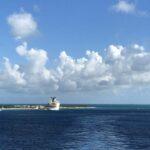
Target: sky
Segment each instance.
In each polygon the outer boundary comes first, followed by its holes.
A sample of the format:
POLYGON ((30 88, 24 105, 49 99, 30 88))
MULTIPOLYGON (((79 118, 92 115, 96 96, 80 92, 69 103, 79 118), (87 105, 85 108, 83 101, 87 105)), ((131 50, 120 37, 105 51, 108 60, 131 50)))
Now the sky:
POLYGON ((32 0, 28 1, 24 0, 13 0, 15 1, 2 0, 0 3, 1 14, 0 12, 0 103, 47 103, 50 96, 57 96, 61 103, 118 104, 150 104, 150 29, 150 9, 148 0, 77 0, 63 0, 59 1, 53 0, 32 0))

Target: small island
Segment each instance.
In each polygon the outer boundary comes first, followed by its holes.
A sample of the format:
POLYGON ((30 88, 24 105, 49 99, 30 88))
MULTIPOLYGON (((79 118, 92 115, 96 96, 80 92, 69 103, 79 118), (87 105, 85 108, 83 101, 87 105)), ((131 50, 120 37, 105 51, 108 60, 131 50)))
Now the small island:
MULTIPOLYGON (((50 110, 49 107, 49 103, 47 104, 0 104, 0 108, 1 112, 3 110, 50 110)), ((66 109, 82 109, 91 108, 95 108, 88 105, 82 104, 61 104, 60 107, 61 110, 66 109)))

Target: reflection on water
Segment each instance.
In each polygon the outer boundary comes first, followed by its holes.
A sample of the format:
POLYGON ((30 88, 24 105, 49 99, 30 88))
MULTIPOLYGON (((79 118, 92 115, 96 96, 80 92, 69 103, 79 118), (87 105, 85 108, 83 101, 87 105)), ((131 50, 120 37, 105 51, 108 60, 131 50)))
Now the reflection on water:
POLYGON ((139 149, 150 149, 150 109, 139 109, 141 110, 133 109, 129 109, 117 110, 108 108, 110 109, 93 109, 71 110, 62 110, 57 112, 49 111, 0 111, 0 150, 13 149, 41 150, 60 149, 68 150, 72 149, 87 150, 100 150, 122 150, 126 149, 130 150, 139 149))

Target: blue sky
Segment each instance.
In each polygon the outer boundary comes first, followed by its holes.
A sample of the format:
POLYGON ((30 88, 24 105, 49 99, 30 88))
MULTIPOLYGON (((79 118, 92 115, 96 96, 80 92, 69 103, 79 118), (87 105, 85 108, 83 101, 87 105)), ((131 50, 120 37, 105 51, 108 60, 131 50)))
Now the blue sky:
POLYGON ((149 52, 150 42, 150 10, 149 6, 150 2, 146 0, 111 0, 82 0, 64 0, 60 1, 52 0, 32 0, 28 1, 22 0, 15 0, 12 2, 6 0, 0 2, 1 13, 0 14, 0 57, 1 61, 0 70, 0 92, 1 94, 0 103, 46 103, 49 96, 56 95, 64 103, 150 103, 149 98, 149 86, 150 82, 149 75, 150 70, 149 66, 150 60, 149 52), (7 56, 7 60, 2 58, 7 56))

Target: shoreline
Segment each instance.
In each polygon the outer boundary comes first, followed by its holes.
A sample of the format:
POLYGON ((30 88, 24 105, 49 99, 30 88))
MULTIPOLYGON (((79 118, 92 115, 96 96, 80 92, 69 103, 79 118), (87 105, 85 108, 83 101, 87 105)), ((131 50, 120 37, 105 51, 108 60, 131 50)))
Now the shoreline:
MULTIPOLYGON (((4 106, 6 107, 2 106, 0 109, 0 111, 5 110, 49 110, 43 105, 33 105, 35 106, 31 105, 23 105, 23 107, 20 105, 19 105, 16 107, 12 105, 12 107, 8 106, 10 107, 4 106)), ((92 109, 93 107, 93 109, 96 107, 90 106, 60 106, 61 111, 62 110, 67 109, 92 109)))

